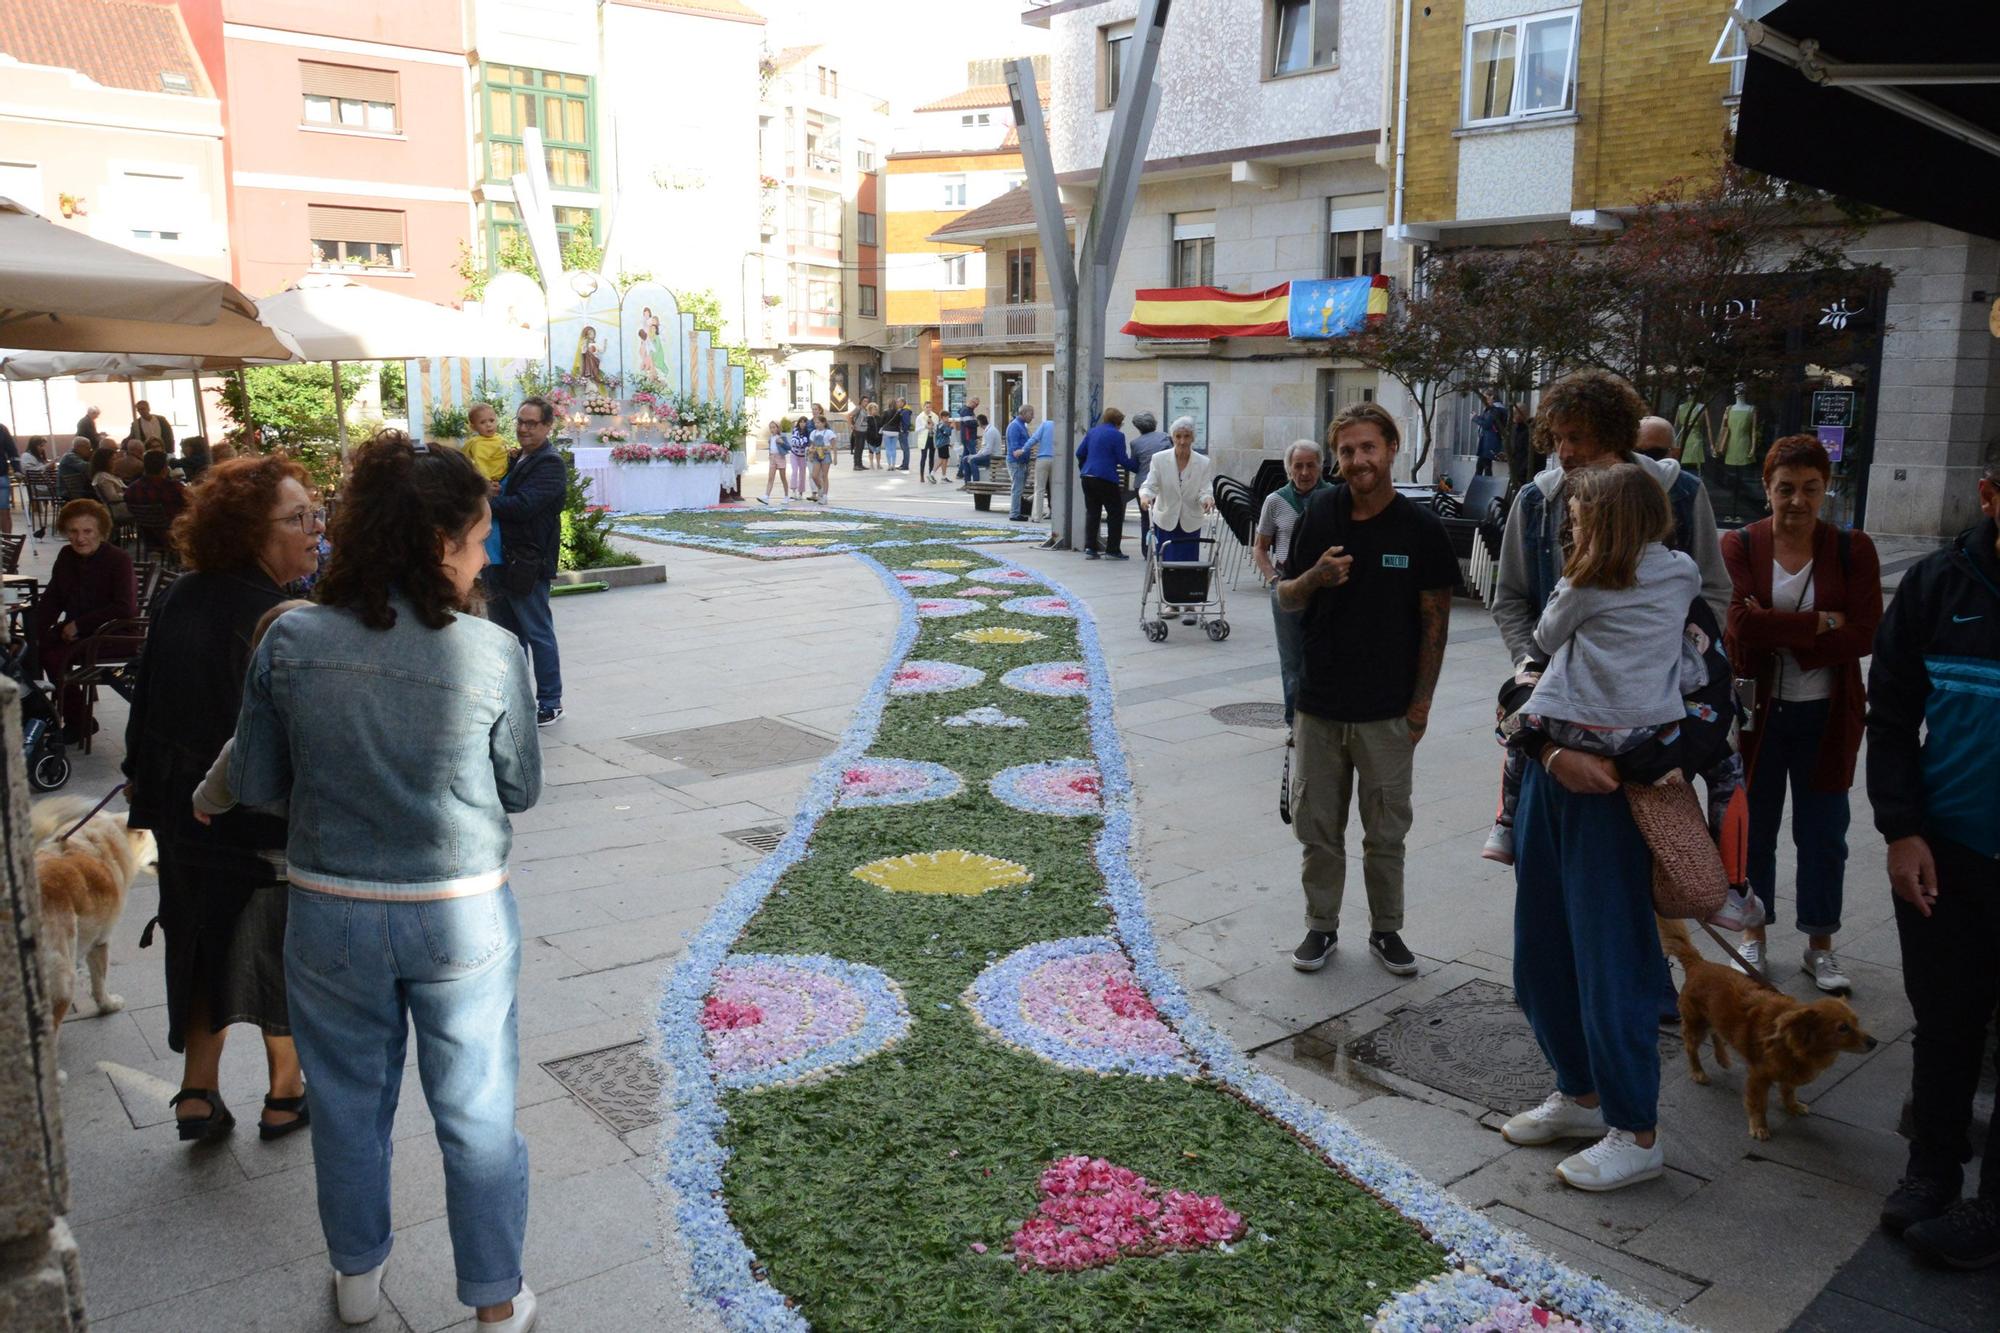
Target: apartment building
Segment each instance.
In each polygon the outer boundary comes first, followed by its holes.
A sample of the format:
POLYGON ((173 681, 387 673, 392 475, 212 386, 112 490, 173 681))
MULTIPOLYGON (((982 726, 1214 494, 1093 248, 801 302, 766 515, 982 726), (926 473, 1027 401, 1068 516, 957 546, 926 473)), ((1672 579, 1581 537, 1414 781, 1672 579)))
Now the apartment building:
POLYGON ((799 44, 768 55, 762 67, 758 157, 763 195, 758 281, 769 316, 752 345, 772 356, 777 370, 765 401, 750 408, 759 417, 807 411, 817 402, 836 414, 884 392, 881 380, 884 323, 881 168, 891 122, 888 103, 843 79, 837 47, 799 44))
MULTIPOLYGON (((0 194, 93 237, 220 278, 232 276, 223 105, 182 15, 172 7, 131 0, 12 0, 0 5, 0 62, 7 70, 0 92, 0 194)), ((11 424, 17 433, 69 430, 85 404, 99 404, 109 420, 129 420, 129 396, 124 386, 83 386, 60 380, 45 407, 42 394, 21 392, 11 424)), ((198 420, 191 390, 184 384, 140 387, 179 430, 192 431, 198 420)))
POLYGON ((423 5, 361 0, 334 9, 308 0, 179 0, 192 25, 212 43, 219 28, 223 97, 228 130, 229 210, 235 282, 254 297, 279 291, 309 271, 339 272, 401 294, 434 301, 455 301, 460 291, 455 265, 471 227, 467 78, 462 18, 458 5, 423 5))
MULTIPOLYGON (((1733 125, 1742 79, 1743 48, 1723 36, 1731 0, 1669 0, 1639 11, 1598 0, 1536 0, 1499 6, 1491 0, 1435 0, 1411 16, 1408 44, 1407 141, 1401 213, 1412 246, 1504 245, 1584 228, 1610 235, 1633 203, 1676 177, 1705 175, 1733 125)), ((1844 422, 1832 427, 1837 459, 1829 516, 1880 532, 1938 536, 1957 531, 1972 517, 1975 478, 2000 419, 1994 342, 1985 330, 1985 312, 1967 293, 1992 287, 2000 245, 1929 223, 1890 218, 1870 227, 1850 258, 1884 266, 1892 277, 1883 289, 1854 283, 1824 292, 1824 311, 1780 332, 1797 354, 1788 372, 1747 388, 1743 401, 1755 409, 1757 456, 1779 435, 1817 430, 1816 409, 1843 404, 1844 422), (1871 328, 1882 335, 1856 365, 1817 355, 1827 328, 1871 328)), ((1756 468, 1708 466, 1704 475, 1724 523, 1749 521, 1766 512, 1756 468)), ((1731 300, 1750 319, 1763 289, 1780 287, 1784 256, 1771 256, 1771 274, 1749 280, 1731 300)))
MULTIPOLYGON (((1046 413, 1052 395, 1054 315, 1051 278, 1040 248, 1036 219, 1028 190, 1022 186, 943 225, 933 236, 935 243, 977 247, 986 284, 963 305, 944 310, 939 333, 940 374, 952 374, 945 383, 947 399, 955 407, 965 398, 979 398, 983 413, 1002 422, 1025 402, 1046 413)), ((1074 242, 1074 211, 1065 207, 1074 242)))
MULTIPOLYGON (((1151 409, 1165 421, 1188 415, 1225 472, 1246 477, 1295 438, 1317 438, 1342 403, 1375 396, 1378 377, 1339 359, 1339 345, 1267 337, 1167 342, 1118 333, 1140 288, 1214 286, 1237 292, 1261 291, 1292 281, 1380 272, 1389 180, 1380 153, 1388 57, 1385 0, 1183 0, 1172 8, 1159 57, 1161 104, 1142 173, 1136 207, 1109 295, 1104 402, 1130 413, 1151 409)), ((1051 33, 1054 56, 1050 133, 1058 185, 1082 215, 1095 189, 1137 8, 1136 0, 1057 0, 1027 16, 1051 33)))

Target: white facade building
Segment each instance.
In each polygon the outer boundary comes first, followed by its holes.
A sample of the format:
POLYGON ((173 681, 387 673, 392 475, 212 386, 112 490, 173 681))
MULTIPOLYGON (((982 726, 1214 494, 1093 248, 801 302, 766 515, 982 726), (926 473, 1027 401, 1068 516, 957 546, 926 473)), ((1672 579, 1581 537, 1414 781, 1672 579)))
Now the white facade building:
MULTIPOLYGON (((1297 438, 1321 439, 1328 419, 1345 403, 1376 396, 1377 376, 1337 360, 1338 343, 1324 349, 1273 337, 1162 345, 1120 333, 1140 288, 1206 285, 1251 293, 1293 280, 1380 272, 1387 183, 1382 150, 1386 71, 1387 0, 1180 0, 1166 24, 1159 65, 1162 99, 1132 220, 1109 294, 1104 404, 1169 420, 1189 414, 1225 472, 1245 478, 1297 438)), ((1051 5, 1032 20, 1048 24, 1054 43, 1051 136, 1058 182, 1081 216, 1095 187, 1137 0, 1051 5)))

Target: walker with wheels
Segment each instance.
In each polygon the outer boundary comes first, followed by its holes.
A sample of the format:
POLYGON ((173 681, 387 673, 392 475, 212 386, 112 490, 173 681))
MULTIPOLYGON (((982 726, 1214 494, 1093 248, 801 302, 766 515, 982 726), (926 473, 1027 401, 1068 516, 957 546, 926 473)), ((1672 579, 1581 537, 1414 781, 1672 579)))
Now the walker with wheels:
POLYGON ((1144 583, 1141 600, 1141 627, 1150 641, 1158 643, 1167 639, 1170 620, 1177 616, 1186 627, 1199 625, 1212 641, 1219 642, 1227 638, 1231 628, 1225 616, 1224 596, 1215 569, 1220 542, 1216 532, 1217 519, 1210 514, 1199 533, 1153 527, 1148 534, 1144 583))

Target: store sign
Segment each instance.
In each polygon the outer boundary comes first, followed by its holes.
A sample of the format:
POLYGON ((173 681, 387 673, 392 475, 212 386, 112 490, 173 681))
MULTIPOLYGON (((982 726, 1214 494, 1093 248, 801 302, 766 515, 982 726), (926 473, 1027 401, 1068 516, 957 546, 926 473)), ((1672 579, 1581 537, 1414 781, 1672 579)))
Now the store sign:
POLYGON ((1853 424, 1856 395, 1854 390, 1819 390, 1812 393, 1812 424, 1816 427, 1848 427, 1853 424))
POLYGON ((1172 422, 1184 416, 1192 419, 1195 431, 1195 449, 1207 453, 1208 443, 1207 429, 1208 425, 1209 385, 1204 382, 1169 382, 1164 385, 1164 414, 1162 425, 1170 427, 1172 422))
POLYGON ((943 357, 942 362, 941 378, 947 381, 964 381, 967 376, 967 359, 960 357, 943 357))

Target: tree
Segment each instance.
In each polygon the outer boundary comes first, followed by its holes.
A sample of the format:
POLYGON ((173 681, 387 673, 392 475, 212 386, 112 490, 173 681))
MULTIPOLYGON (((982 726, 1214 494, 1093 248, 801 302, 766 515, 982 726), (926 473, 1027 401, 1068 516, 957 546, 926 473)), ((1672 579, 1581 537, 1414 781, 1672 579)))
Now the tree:
MULTIPOLYGON (((262 452, 285 451, 305 466, 317 484, 328 485, 337 477, 339 464, 338 436, 333 389, 333 367, 327 363, 298 363, 245 369, 226 379, 218 392, 221 404, 236 425, 238 440, 262 452)), ((342 396, 350 402, 373 372, 373 366, 347 363, 340 366, 342 396)))
POLYGON ((1480 304, 1498 270, 1483 252, 1432 252, 1419 263, 1414 288, 1393 291, 1390 309, 1382 320, 1343 340, 1339 353, 1393 380, 1405 390, 1418 411, 1420 441, 1412 468, 1419 473, 1430 454, 1434 413, 1440 398, 1477 384, 1488 367, 1487 343, 1482 338, 1480 304))

